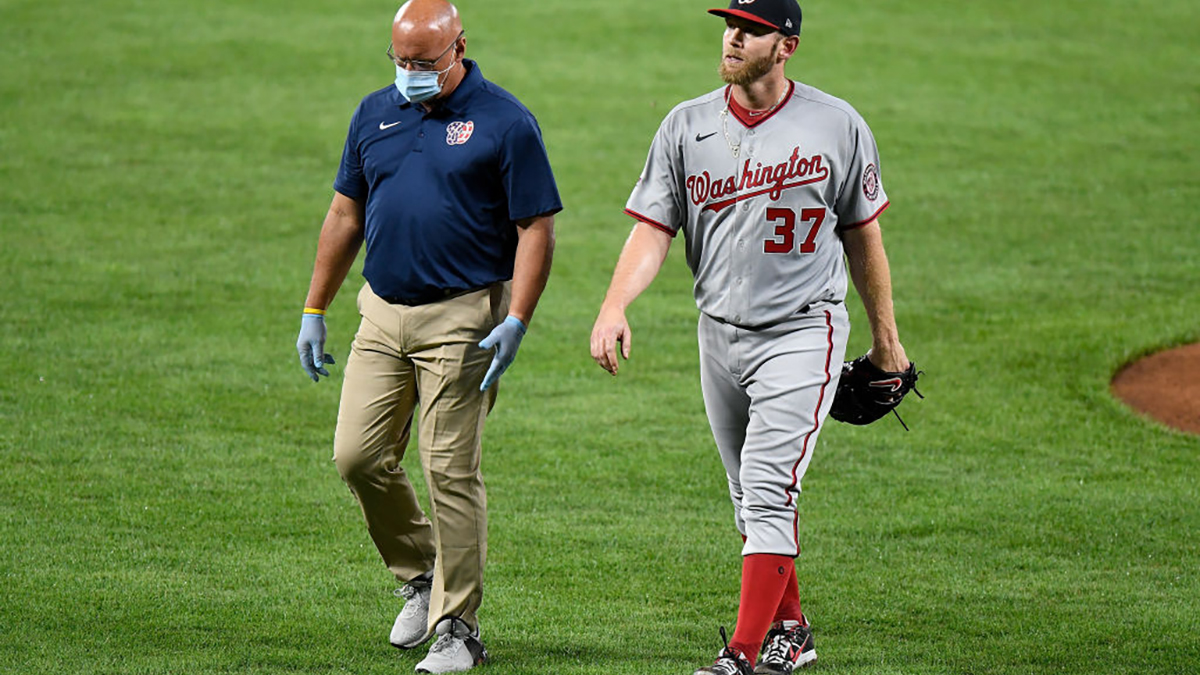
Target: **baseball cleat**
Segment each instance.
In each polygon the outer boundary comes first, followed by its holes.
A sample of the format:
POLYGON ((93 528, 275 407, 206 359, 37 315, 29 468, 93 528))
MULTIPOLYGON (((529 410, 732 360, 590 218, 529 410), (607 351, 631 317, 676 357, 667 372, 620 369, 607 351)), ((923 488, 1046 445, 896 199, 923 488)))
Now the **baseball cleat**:
POLYGON ((478 630, 473 633, 465 622, 455 617, 450 617, 439 622, 436 627, 438 638, 431 647, 426 658, 416 665, 415 672, 420 673, 445 673, 466 671, 485 662, 489 656, 480 639, 480 634, 478 630))
POLYGON ((773 624, 764 641, 760 661, 753 672, 757 675, 790 675, 794 670, 816 661, 817 657, 811 630, 798 621, 782 621, 773 624))
POLYGON ((397 591, 396 595, 404 598, 406 602, 402 610, 397 617, 391 631, 389 640, 392 645, 401 649, 411 649, 419 646, 429 640, 433 633, 428 627, 428 614, 431 591, 431 583, 428 579, 418 578, 411 581, 397 591))
POLYGON ((728 644, 724 627, 721 627, 720 632, 725 645, 713 665, 702 667, 696 670, 693 675, 754 675, 753 667, 746 657, 739 651, 731 649, 728 644))

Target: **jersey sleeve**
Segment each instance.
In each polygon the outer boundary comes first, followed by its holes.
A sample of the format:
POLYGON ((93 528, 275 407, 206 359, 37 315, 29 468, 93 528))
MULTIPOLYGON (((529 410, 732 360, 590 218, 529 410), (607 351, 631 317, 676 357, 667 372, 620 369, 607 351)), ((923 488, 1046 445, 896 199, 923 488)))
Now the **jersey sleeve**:
POLYGON ((878 216, 889 204, 881 179, 879 154, 873 134, 863 119, 855 114, 848 145, 850 154, 846 163, 849 169, 834 208, 838 216, 838 228, 844 230, 865 225, 878 216))
POLYGON ((509 219, 515 221, 560 212, 563 207, 539 127, 533 115, 522 115, 502 137, 500 152, 500 166, 503 187, 508 201, 509 219))
POLYGON ((646 163, 626 204, 625 213, 639 220, 666 232, 673 237, 678 233, 686 214, 683 189, 680 179, 683 175, 682 156, 671 125, 670 115, 660 126, 651 144, 646 163))
POLYGON ((333 185, 336 191, 359 202, 365 201, 369 188, 368 184, 365 178, 361 156, 359 151, 358 136, 359 118, 363 111, 361 102, 352 117, 345 144, 339 169, 333 185))

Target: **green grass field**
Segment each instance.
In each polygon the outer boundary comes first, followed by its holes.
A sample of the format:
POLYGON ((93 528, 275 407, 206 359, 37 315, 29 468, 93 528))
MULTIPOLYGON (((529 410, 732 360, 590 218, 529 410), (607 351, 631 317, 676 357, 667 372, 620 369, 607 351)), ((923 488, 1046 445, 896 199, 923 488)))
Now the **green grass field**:
MULTIPOLYGON (((0 673, 409 673, 422 655, 390 649, 385 635, 401 602, 329 457, 342 371, 318 386, 303 376, 293 347, 316 245, 350 114, 361 97, 392 79, 384 54, 394 3, 289 1, 168 3, 122 0, 70 3, 0 0, 0 474, 0 673)), ((1150 350, 1200 339, 1200 245, 1195 208, 1200 199, 1200 9, 1193 0, 901 2, 805 1, 805 36, 788 74, 852 102, 875 130, 892 207, 883 218, 904 345, 925 372, 922 400, 903 404, 910 434, 889 420, 863 429, 834 424, 823 434, 800 499, 804 553, 798 562, 804 605, 816 629, 820 660, 811 672, 857 674, 1197 673, 1200 665, 1200 440, 1142 420, 1110 397, 1107 380, 1123 363, 1150 350)), ((538 114, 567 208, 559 218, 555 273, 487 429, 485 460, 492 523, 483 631, 493 659, 485 674, 688 674, 720 648, 717 627, 735 622, 740 559, 724 482, 699 395, 691 281, 678 245, 662 275, 632 309, 635 355, 615 381, 590 361, 587 336, 630 221, 620 213, 659 121, 674 104, 716 87, 721 22, 703 12, 718 0, 461 2, 473 59, 538 114)), ((331 351, 343 361, 356 326, 357 271, 330 310, 331 351)), ((853 299, 852 354, 870 345, 861 306, 853 299)))

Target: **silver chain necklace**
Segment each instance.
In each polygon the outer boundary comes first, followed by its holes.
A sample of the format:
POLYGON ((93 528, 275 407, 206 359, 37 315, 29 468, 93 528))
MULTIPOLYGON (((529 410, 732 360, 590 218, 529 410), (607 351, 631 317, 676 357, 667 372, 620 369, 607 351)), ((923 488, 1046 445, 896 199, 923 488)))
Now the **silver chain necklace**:
POLYGON ((738 159, 740 154, 740 143, 736 144, 733 142, 729 134, 727 126, 727 120, 729 113, 728 103, 725 108, 720 113, 722 129, 727 145, 734 159, 738 159))
MULTIPOLYGON (((725 107, 720 113, 723 134, 734 159, 739 158, 741 144, 733 142, 728 130, 728 125, 727 121, 730 113, 730 101, 732 97, 732 87, 725 96, 725 107)), ((752 116, 759 117, 766 116, 775 110, 782 103, 790 88, 786 86, 780 96, 771 107, 763 111, 749 111, 752 116)))

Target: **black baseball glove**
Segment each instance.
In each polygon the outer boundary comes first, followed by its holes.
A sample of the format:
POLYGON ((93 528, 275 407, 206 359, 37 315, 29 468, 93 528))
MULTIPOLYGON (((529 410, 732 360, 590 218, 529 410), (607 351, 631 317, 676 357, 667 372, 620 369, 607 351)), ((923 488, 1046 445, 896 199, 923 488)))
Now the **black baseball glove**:
POLYGON ((883 371, 872 363, 864 354, 853 361, 843 363, 842 372, 830 413, 833 418, 841 422, 857 425, 868 425, 892 411, 907 431, 907 427, 895 409, 911 389, 919 398, 924 397, 915 389, 919 374, 912 362, 905 371, 897 372, 883 371))

